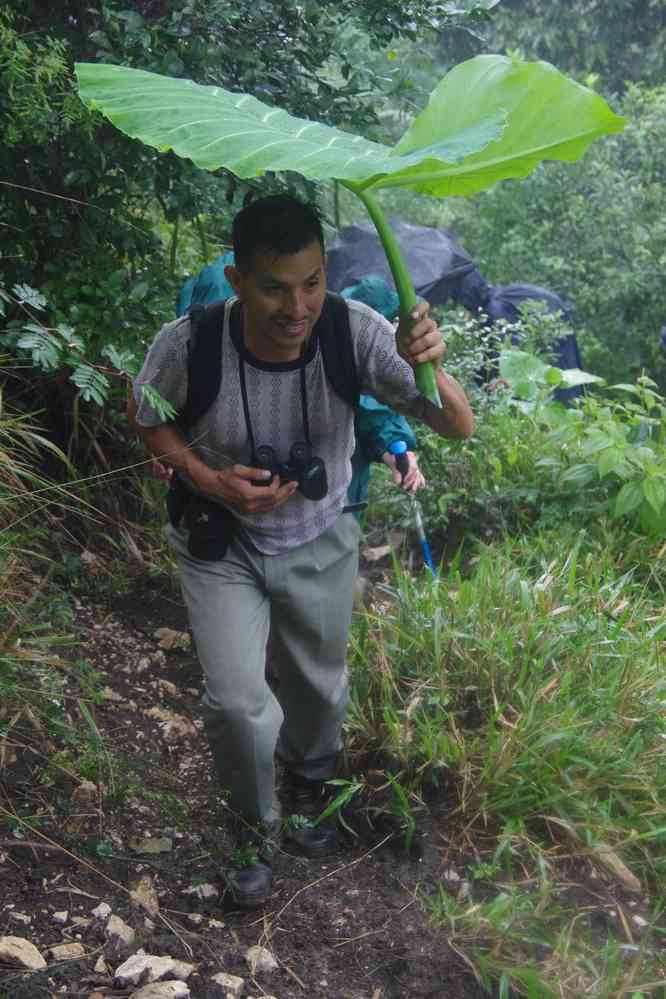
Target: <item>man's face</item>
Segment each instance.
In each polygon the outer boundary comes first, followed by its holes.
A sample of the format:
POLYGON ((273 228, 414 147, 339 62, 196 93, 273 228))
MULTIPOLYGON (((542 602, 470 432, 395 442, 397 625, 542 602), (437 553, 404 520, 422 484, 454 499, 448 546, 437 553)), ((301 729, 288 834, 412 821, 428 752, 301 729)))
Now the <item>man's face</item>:
POLYGON ((225 269, 227 276, 244 307, 245 346, 260 359, 271 361, 292 361, 300 355, 303 345, 309 338, 322 310, 325 293, 325 258, 318 240, 296 253, 282 256, 257 254, 251 272, 244 273, 233 267, 225 269))

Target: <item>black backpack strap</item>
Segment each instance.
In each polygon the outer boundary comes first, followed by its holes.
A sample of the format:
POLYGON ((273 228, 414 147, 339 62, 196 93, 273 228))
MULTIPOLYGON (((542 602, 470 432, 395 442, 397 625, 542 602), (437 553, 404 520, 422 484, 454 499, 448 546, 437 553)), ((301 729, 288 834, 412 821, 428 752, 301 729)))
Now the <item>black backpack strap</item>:
POLYGON ((314 329, 319 341, 325 373, 337 395, 354 409, 358 407, 361 393, 353 347, 348 305, 346 300, 340 296, 329 292, 326 296, 321 315, 314 329))
POLYGON ((218 395, 221 383, 222 337, 226 299, 207 306, 193 305, 188 312, 191 325, 191 332, 188 353, 188 387, 185 405, 179 414, 177 422, 183 430, 188 430, 209 409, 218 395))

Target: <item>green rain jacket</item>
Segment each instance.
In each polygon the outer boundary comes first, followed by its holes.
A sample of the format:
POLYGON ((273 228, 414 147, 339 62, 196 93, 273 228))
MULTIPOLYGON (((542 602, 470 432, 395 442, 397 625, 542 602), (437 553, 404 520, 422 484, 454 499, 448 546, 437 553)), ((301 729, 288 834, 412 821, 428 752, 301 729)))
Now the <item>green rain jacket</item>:
POLYGON ((367 501, 372 461, 381 461, 382 454, 387 451, 389 444, 399 440, 405 441, 409 450, 415 450, 416 440, 413 432, 406 419, 387 406, 380 403, 371 396, 361 394, 359 407, 355 416, 356 448, 352 457, 352 478, 348 491, 348 500, 349 504, 367 501))

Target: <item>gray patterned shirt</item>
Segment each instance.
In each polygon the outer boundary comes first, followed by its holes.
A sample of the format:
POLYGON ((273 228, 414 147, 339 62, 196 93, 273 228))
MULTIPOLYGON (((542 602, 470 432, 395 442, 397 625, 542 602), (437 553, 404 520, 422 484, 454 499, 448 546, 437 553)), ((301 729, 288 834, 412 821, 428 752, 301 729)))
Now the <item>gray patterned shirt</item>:
MULTIPOLYGON (((321 501, 306 500, 298 490, 282 506, 269 513, 235 513, 255 547, 266 555, 278 554, 316 538, 332 525, 344 507, 351 474, 351 457, 354 447, 354 410, 337 395, 326 375, 318 344, 305 355, 306 392, 313 453, 325 461, 328 480, 328 495, 321 501)), ((354 355, 361 389, 405 415, 422 420, 424 401, 416 386, 412 369, 397 353, 393 328, 387 320, 363 303, 348 301, 354 355)), ((219 394, 211 407, 185 434, 195 453, 212 469, 223 469, 237 463, 251 465, 251 451, 240 391, 238 338, 229 327, 233 299, 227 301, 222 332, 222 376, 219 394)), ((256 445, 271 444, 279 460, 287 461, 292 443, 304 440, 300 380, 300 360, 292 363, 268 363, 244 352, 248 405, 256 445)), ((186 316, 163 326, 150 348, 134 386, 138 425, 152 429, 164 422, 142 394, 141 385, 150 385, 179 411, 183 409, 187 397, 190 320, 186 316)))

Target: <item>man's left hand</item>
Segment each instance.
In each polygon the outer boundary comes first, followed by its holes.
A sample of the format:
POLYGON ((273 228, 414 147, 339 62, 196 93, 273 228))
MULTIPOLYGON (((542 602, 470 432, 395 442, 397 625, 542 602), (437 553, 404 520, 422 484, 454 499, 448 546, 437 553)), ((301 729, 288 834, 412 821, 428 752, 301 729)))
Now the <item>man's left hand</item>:
POLYGON ((429 305, 426 301, 417 304, 412 311, 410 319, 401 321, 398 330, 397 340, 398 352, 402 358, 414 368, 423 363, 432 362, 436 368, 440 365, 446 348, 440 331, 434 320, 429 317, 429 305))
POLYGON ((396 465, 396 457, 389 452, 385 452, 382 456, 382 461, 392 470, 394 483, 410 494, 414 495, 418 489, 423 487, 426 483, 425 479, 418 465, 417 455, 413 452, 407 450, 406 455, 409 466, 407 472, 403 475, 396 465))

